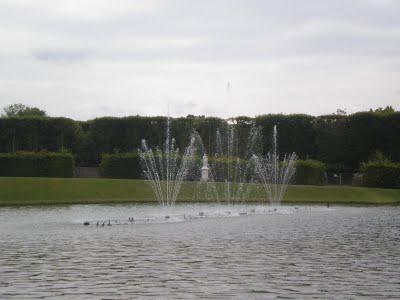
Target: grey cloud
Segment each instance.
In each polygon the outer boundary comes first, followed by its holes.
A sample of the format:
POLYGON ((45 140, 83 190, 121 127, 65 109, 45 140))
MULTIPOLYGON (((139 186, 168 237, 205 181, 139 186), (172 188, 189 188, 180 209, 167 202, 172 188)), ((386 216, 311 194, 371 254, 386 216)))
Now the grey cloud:
POLYGON ((325 1, 315 0, 294 1, 290 0, 277 1, 273 0, 250 0, 246 1, 224 0, 215 1, 211 0, 195 1, 164 0, 157 10, 140 13, 127 11, 125 14, 98 20, 79 20, 48 14, 44 16, 40 8, 36 5, 29 10, 23 10, 10 7, 11 12, 4 10, 0 15, 2 22, 15 23, 15 15, 23 16, 24 21, 20 26, 34 27, 42 31, 54 32, 65 35, 84 36, 92 38, 112 37, 122 35, 133 38, 140 36, 159 35, 182 36, 188 35, 214 37, 222 35, 228 37, 252 36, 279 33, 289 28, 294 28, 306 22, 318 19, 353 22, 365 26, 388 26, 392 27, 400 25, 398 14, 400 3, 396 1, 382 1, 352 0, 351 4, 346 0, 325 1), (378 5, 378 3, 386 3, 386 5, 378 5))
MULTIPOLYGON (((86 10, 79 11, 79 17, 54 9, 60 2, 51 0, 35 1, 3 0, 0 5, 0 80, 13 80, 14 86, 1 85, 0 98, 21 97, 43 101, 43 108, 49 107, 72 116, 95 116, 105 114, 119 115, 140 109, 143 114, 161 114, 160 107, 151 99, 171 99, 181 115, 197 111, 220 115, 261 113, 269 109, 278 111, 303 112, 310 99, 322 99, 319 107, 312 105, 310 112, 314 113, 326 109, 323 113, 334 111, 340 104, 337 99, 350 99, 360 107, 365 103, 366 108, 391 96, 399 88, 400 34, 400 2, 396 0, 207 0, 201 1, 159 0, 154 9, 144 10, 125 9, 113 14, 103 10, 101 18, 84 17, 86 10), (231 93, 246 100, 249 108, 224 103, 225 83, 231 80, 236 88, 231 93), (85 113, 64 106, 70 98, 91 108, 85 113), (63 99, 54 104, 54 93, 63 99), (41 68, 41 77, 37 76, 37 68, 41 68), (133 98, 132 103, 126 101, 126 97, 133 98), (91 64, 78 64, 88 60, 91 64), (58 86, 64 87, 60 94, 58 86), (296 103, 290 102, 296 97, 296 103)), ((92 1, 94 11, 96 1, 92 1)))
POLYGON ((80 61, 84 60, 89 58, 92 53, 91 51, 87 50, 49 50, 43 49, 34 52, 33 57, 38 60, 45 61, 69 62, 80 61))
POLYGON ((174 104, 175 108, 172 112, 173 114, 178 115, 184 115, 190 113, 195 113, 196 110, 198 110, 198 105, 196 102, 192 101, 188 101, 182 102, 182 101, 178 99, 179 100, 175 102, 179 105, 175 105, 174 104))
MULTIPOLYGON (((98 50, 98 57, 107 60, 134 60, 138 61, 177 60, 214 61, 267 59, 273 57, 308 55, 399 55, 400 35, 386 36, 379 36, 371 34, 361 34, 352 30, 351 26, 362 28, 368 31, 380 30, 384 32, 393 28, 400 28, 400 20, 396 13, 400 8, 400 2, 386 1, 386 5, 382 5, 377 1, 354 0, 351 5, 345 0, 329 1, 312 0, 304 1, 266 1, 262 0, 240 1, 178 1, 172 0, 163 2, 158 10, 141 14, 128 12, 117 18, 90 21, 84 20, 79 21, 66 19, 60 20, 49 19, 42 22, 34 17, 29 24, 49 33, 58 35, 66 41, 81 46, 89 44, 98 50), (170 47, 165 44, 153 48, 143 47, 142 38, 156 38, 172 39, 197 38, 201 43, 186 47, 170 47), (118 44, 120 40, 138 41, 137 44, 129 48, 118 44), (302 34, 301 29, 311 23, 315 31, 307 35, 302 34), (337 24, 347 24, 348 28, 342 26, 325 28, 324 23, 337 24), (285 41, 282 37, 287 33, 291 34, 285 41)), ((43 60, 60 60, 71 61, 88 58, 91 53, 83 52, 42 51, 35 54, 36 58, 43 60)))
MULTIPOLYGON (((196 1, 163 0, 157 9, 141 13, 128 11, 113 17, 95 20, 79 20, 65 16, 52 15, 48 13, 44 15, 40 5, 36 5, 26 10, 8 4, 5 10, 0 10, 1 23, 8 25, 15 25, 15 15, 24 21, 17 26, 23 26, 58 38, 67 49, 72 45, 78 47, 90 47, 96 50, 102 59, 117 60, 168 60, 172 59, 187 60, 207 60, 266 59, 277 56, 310 55, 349 55, 378 55, 383 54, 398 55, 399 37, 382 38, 370 35, 361 35, 345 28, 340 30, 330 29, 324 33, 323 23, 327 23, 352 25, 367 29, 385 31, 392 28, 400 28, 400 20, 397 13, 400 9, 400 3, 395 1, 353 0, 350 5, 347 0, 324 1, 316 0, 295 1, 291 0, 274 1, 270 0, 224 0, 214 1, 210 0, 196 1), (150 38, 156 39, 161 37, 174 39, 185 38, 198 38, 202 43, 188 47, 168 47, 162 44, 155 48, 146 48, 141 44, 142 38, 150 38), (303 37, 300 29, 308 24, 315 24, 315 33, 303 37), (131 48, 118 45, 119 40, 139 41, 131 48), (287 41, 281 39, 288 32, 292 34, 287 41)), ((58 61, 73 61, 87 59, 92 54, 85 50, 70 51, 61 49, 49 50, 45 49, 34 52, 35 59, 58 61)))

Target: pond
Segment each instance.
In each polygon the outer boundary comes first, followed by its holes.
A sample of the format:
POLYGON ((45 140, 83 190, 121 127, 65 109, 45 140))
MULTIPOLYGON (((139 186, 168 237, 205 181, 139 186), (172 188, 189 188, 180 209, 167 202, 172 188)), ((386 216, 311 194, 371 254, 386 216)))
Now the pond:
POLYGON ((359 207, 283 206, 276 210, 261 206, 179 205, 174 208, 161 208, 149 205, 76 205, 63 207, 0 208, 0 299, 40 298, 91 299, 172 298, 176 299, 199 298, 220 299, 330 298, 334 299, 363 298, 400 298, 400 207, 359 207), (82 225, 86 221, 90 222, 89 226, 82 225))

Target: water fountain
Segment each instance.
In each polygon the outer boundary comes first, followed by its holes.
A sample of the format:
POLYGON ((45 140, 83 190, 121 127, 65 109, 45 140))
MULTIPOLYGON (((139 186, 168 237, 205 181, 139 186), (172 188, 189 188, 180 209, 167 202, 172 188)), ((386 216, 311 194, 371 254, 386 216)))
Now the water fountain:
MULTIPOLYGON (((197 180, 197 184, 193 182, 188 185, 195 185, 198 197, 193 199, 197 202, 205 200, 222 204, 244 204, 249 198, 252 191, 264 190, 271 205, 279 205, 287 189, 288 184, 295 172, 296 154, 285 155, 281 161, 278 150, 278 134, 277 127, 273 126, 272 149, 265 157, 258 154, 255 149, 260 143, 260 130, 253 127, 249 131, 247 147, 244 151, 244 155, 240 156, 238 144, 233 127, 228 127, 228 135, 224 138, 220 131, 216 131, 216 151, 211 154, 211 160, 209 160, 200 137, 197 132, 193 132, 190 137, 190 142, 184 153, 180 154, 170 133, 170 122, 168 118, 165 143, 162 150, 158 147, 154 152, 142 139, 142 147, 139 151, 144 170, 144 174, 153 190, 160 205, 165 206, 171 206, 175 204, 183 182, 186 179, 197 180)), ((211 210, 194 213, 185 213, 175 214, 176 207, 161 216, 152 216, 130 217, 126 220, 109 220, 107 224, 105 220, 86 221, 82 224, 86 226, 93 224, 99 227, 128 224, 142 224, 158 222, 174 222, 189 219, 211 217, 243 216, 260 213, 260 209, 253 207, 249 209, 242 205, 237 205, 236 207, 216 206, 211 210)), ((267 211, 263 208, 263 213, 277 212, 277 207, 267 211)))
POLYGON ((252 154, 256 152, 255 147, 259 144, 260 136, 260 129, 253 126, 250 128, 247 139, 239 141, 239 136, 234 125, 230 124, 222 131, 219 129, 216 130, 214 146, 211 153, 207 154, 202 143, 201 137, 197 136, 196 139, 198 145, 197 149, 199 153, 198 155, 203 157, 203 163, 201 167, 199 164, 194 168, 200 170, 200 180, 195 192, 194 200, 204 200, 229 204, 244 203, 249 197, 251 192, 254 187, 254 167, 251 159, 252 154), (245 150, 240 151, 239 143, 246 143, 245 150))
POLYGON ((175 204, 183 182, 187 174, 194 157, 195 147, 194 142, 195 140, 193 135, 191 135, 189 145, 183 154, 180 154, 179 149, 175 147, 175 139, 171 137, 170 128, 170 119, 168 116, 166 134, 166 138, 163 151, 159 147, 154 151, 148 147, 146 140, 142 139, 142 147, 139 151, 140 158, 143 166, 144 174, 154 193, 160 205, 165 206, 170 206, 175 204))
POLYGON ((180 155, 179 150, 175 148, 175 139, 170 136, 170 121, 168 117, 165 144, 162 151, 159 147, 154 151, 148 147, 146 141, 142 139, 142 147, 139 151, 145 176, 153 190, 158 201, 163 206, 169 206, 175 203, 184 180, 189 178, 198 182, 194 194, 193 200, 198 201, 204 200, 228 204, 237 204, 246 202, 251 196, 252 191, 263 188, 271 204, 276 205, 280 203, 287 189, 288 184, 295 172, 296 154, 285 155, 281 161, 278 151, 278 133, 276 124, 273 128, 272 143, 272 150, 264 157, 255 150, 260 144, 261 130, 253 126, 249 129, 245 150, 240 151, 239 144, 247 139, 242 138, 240 141, 234 125, 228 124, 224 134, 217 128, 213 152, 209 154, 206 153, 201 137, 195 131, 190 137, 190 142, 184 153, 180 155), (203 159, 194 159, 201 156, 203 159))
MULTIPOLYGON (((148 147, 146 140, 142 139, 142 147, 139 151, 144 174, 161 206, 173 206, 177 199, 184 180, 197 180, 188 185, 196 186, 193 200, 196 202, 206 200, 210 202, 225 204, 243 204, 250 198, 250 194, 263 189, 272 206, 279 205, 286 191, 291 178, 294 174, 297 157, 295 153, 285 155, 281 161, 278 150, 278 135, 277 126, 273 126, 272 149, 265 157, 258 153, 256 147, 261 145, 261 130, 253 125, 249 131, 245 150, 239 151, 239 140, 234 126, 228 125, 225 136, 220 130, 216 131, 215 151, 208 156, 199 134, 194 131, 190 136, 190 143, 182 155, 175 146, 175 139, 171 137, 170 128, 170 118, 167 122, 165 143, 162 150, 157 147, 154 151, 148 147)), ((253 206, 250 210, 242 205, 237 205, 236 207, 230 206, 228 211, 220 212, 221 208, 206 211, 201 211, 196 214, 191 213, 175 214, 175 207, 161 217, 155 216, 130 217, 126 220, 110 220, 84 221, 83 225, 87 226, 94 224, 99 227, 128 224, 142 224, 156 222, 169 222, 197 218, 210 217, 245 216, 251 214, 260 213, 253 206)), ((271 212, 278 211, 275 206, 271 212)), ((267 212, 264 207, 263 213, 268 213, 272 210, 267 212)), ((225 210, 229 207, 225 207, 221 210, 225 210)))
POLYGON ((272 139, 272 152, 270 152, 264 157, 254 154, 253 153, 252 159, 254 163, 256 173, 263 186, 270 203, 273 205, 279 205, 287 189, 288 184, 295 173, 295 166, 297 158, 296 153, 289 154, 285 154, 282 160, 280 160, 278 149, 278 135, 277 126, 274 124, 272 139))

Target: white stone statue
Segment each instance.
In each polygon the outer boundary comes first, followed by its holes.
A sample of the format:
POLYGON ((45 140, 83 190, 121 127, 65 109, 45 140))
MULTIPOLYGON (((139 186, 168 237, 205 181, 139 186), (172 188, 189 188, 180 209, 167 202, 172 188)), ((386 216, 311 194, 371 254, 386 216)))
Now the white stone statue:
POLYGON ((208 162, 208 158, 206 154, 204 154, 203 157, 203 165, 201 169, 201 181, 208 181, 209 179, 209 171, 208 162))

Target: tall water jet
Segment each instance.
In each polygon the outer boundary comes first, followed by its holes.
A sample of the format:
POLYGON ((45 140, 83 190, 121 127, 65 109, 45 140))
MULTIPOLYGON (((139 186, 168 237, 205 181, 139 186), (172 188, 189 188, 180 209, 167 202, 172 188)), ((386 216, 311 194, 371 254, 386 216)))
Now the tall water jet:
POLYGON ((279 205, 287 189, 289 183, 295 172, 296 168, 297 155, 294 152, 290 154, 285 154, 281 161, 278 150, 278 135, 277 126, 274 124, 272 139, 272 151, 270 152, 264 157, 254 154, 252 158, 255 166, 255 170, 258 177, 261 182, 271 205, 279 205))
MULTIPOLYGON (((255 186, 251 184, 254 180, 254 167, 251 158, 256 148, 259 144, 259 140, 261 137, 260 129, 252 125, 244 135, 240 136, 234 124, 230 124, 225 128, 216 130, 215 141, 212 145, 211 152, 207 154, 203 146, 199 146, 198 150, 203 149, 199 156, 208 157, 207 163, 197 167, 202 172, 206 171, 208 176, 206 181, 201 175, 195 194, 196 200, 204 200, 228 203, 231 204, 245 202, 249 197, 252 190, 255 186)), ((202 144, 201 138, 197 137, 198 143, 202 144)))
POLYGON ((175 139, 171 137, 170 128, 170 118, 168 117, 167 121, 166 138, 163 151, 157 147, 154 152, 151 148, 149 148, 145 139, 142 140, 142 146, 139 150, 139 153, 143 167, 145 177, 150 185, 160 205, 165 206, 169 206, 174 205, 179 194, 183 181, 186 177, 189 169, 193 161, 195 149, 195 139, 193 135, 191 135, 189 145, 181 156, 179 149, 175 147, 175 139))

